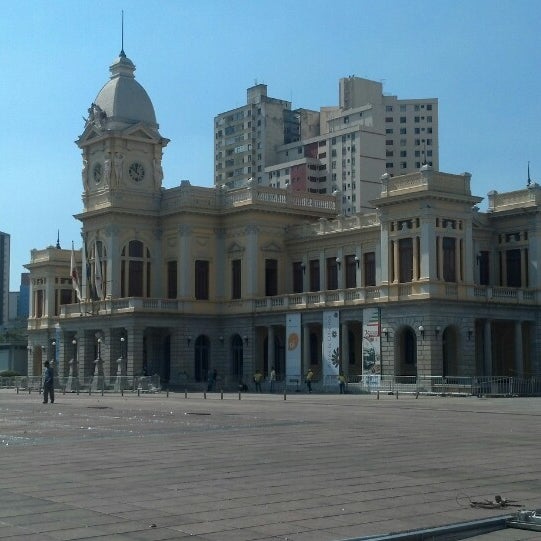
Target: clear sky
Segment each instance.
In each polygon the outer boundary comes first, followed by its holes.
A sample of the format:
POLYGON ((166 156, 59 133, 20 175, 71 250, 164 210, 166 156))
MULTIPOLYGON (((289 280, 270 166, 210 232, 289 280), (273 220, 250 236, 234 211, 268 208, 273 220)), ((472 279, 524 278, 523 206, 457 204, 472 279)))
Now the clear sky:
POLYGON ((124 51, 137 67, 136 76, 153 101, 162 136, 172 139, 164 153, 164 187, 174 187, 187 178, 192 184, 210 186, 213 179, 213 119, 216 114, 246 104, 246 88, 256 83, 267 83, 269 96, 293 101, 293 106, 314 109, 338 103, 338 80, 350 74, 384 82, 384 92, 402 98, 437 97, 439 101, 440 170, 451 173, 471 172, 473 194, 485 197, 489 190, 515 190, 526 186, 528 160, 532 179, 541 181, 541 98, 541 0, 196 0, 92 0, 20 0, 3 3, 0 21, 0 95, 2 126, 0 133, 0 175, 1 181, 0 230, 11 234, 11 290, 16 290, 32 249, 55 245, 59 230, 61 247, 81 246, 80 225, 72 216, 82 211, 81 154, 74 141, 82 132, 87 109, 109 77, 109 66, 121 50, 121 13, 124 9, 124 51))

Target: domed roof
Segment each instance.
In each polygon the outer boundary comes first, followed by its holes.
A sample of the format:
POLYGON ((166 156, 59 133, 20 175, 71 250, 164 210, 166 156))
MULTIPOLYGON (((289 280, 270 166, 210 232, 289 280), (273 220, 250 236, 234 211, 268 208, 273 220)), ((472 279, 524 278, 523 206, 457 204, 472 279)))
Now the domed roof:
POLYGON ((122 126, 144 122, 158 128, 153 105, 148 95, 142 86, 136 81, 134 76, 135 66, 122 50, 119 56, 110 67, 111 74, 110 79, 99 92, 94 102, 105 114, 107 127, 111 129, 122 126))

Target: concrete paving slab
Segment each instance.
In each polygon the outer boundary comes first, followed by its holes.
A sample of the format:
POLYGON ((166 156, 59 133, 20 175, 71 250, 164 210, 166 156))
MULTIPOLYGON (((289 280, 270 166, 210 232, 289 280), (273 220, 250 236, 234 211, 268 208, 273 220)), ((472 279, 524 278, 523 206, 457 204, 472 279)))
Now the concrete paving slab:
POLYGON ((474 509, 469 501, 491 499, 498 493, 529 509, 541 508, 541 489, 538 472, 538 428, 541 420, 541 399, 480 399, 476 398, 393 396, 292 394, 285 401, 281 395, 257 395, 211 394, 184 398, 184 394, 140 396, 58 395, 54 405, 42 405, 39 394, 17 394, 12 390, 0 390, 0 539, 39 541, 76 539, 234 541, 332 541, 436 526, 509 514, 514 509, 474 509))

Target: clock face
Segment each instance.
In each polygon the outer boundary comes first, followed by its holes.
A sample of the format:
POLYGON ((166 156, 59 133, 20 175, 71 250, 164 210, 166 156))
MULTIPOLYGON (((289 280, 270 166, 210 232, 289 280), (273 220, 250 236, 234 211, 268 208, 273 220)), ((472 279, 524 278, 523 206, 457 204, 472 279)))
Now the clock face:
POLYGON ((145 172, 144 168, 142 164, 138 162, 133 162, 129 167, 128 172, 131 179, 136 182, 141 182, 144 178, 145 172))
POLYGON ((97 163, 94 165, 93 172, 93 177, 96 184, 98 184, 102 181, 103 171, 101 163, 97 163))

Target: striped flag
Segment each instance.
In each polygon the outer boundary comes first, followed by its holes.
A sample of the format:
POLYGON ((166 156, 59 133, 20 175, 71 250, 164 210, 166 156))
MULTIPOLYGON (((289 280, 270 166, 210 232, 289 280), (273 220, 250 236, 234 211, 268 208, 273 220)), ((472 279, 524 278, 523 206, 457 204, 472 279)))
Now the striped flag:
POLYGON ((70 265, 70 274, 72 281, 72 288, 76 291, 77 297, 77 302, 81 302, 82 298, 81 295, 80 282, 78 273, 77 268, 75 262, 74 251, 73 240, 72 242, 71 260, 70 265))

